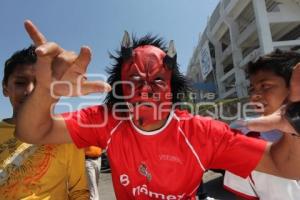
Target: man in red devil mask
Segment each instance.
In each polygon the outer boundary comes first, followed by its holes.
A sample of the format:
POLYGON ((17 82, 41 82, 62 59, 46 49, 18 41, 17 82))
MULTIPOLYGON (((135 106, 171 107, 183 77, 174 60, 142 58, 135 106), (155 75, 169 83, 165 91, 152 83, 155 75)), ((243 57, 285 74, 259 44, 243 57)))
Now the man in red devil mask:
POLYGON ((110 75, 107 82, 114 88, 108 94, 104 104, 90 107, 71 113, 67 113, 57 116, 55 120, 50 116, 53 106, 61 96, 78 96, 96 92, 110 91, 110 86, 104 82, 94 81, 87 81, 84 75, 91 58, 91 52, 89 48, 83 46, 79 55, 66 51, 54 43, 47 42, 45 38, 31 22, 27 21, 24 26, 37 47, 38 60, 36 66, 37 81, 35 90, 23 105, 18 115, 16 135, 27 142, 40 144, 49 143, 62 143, 73 142, 80 148, 92 145, 107 149, 112 171, 113 183, 117 199, 123 200, 132 199, 195 199, 195 194, 205 170, 212 168, 225 169, 245 178, 253 170, 296 179, 300 179, 300 140, 298 135, 300 131, 298 117, 299 103, 294 103, 300 100, 300 65, 296 65, 291 82, 291 92, 289 99, 292 103, 287 106, 285 115, 279 112, 263 118, 248 122, 248 128, 258 131, 264 131, 270 129, 279 129, 285 133, 283 138, 280 142, 273 144, 240 135, 225 124, 221 122, 199 116, 193 116, 187 112, 176 109, 176 105, 180 100, 179 95, 185 92, 188 87, 184 78, 179 72, 176 60, 176 52, 172 41, 166 50, 161 40, 155 37, 148 36, 131 41, 128 34, 125 34, 119 54, 113 57, 115 61, 113 68, 108 71, 110 75), (56 97, 51 96, 50 92, 54 93, 56 97), (67 80, 69 87, 64 84, 67 80))
MULTIPOLYGON (((111 108, 115 105, 115 103, 125 102, 125 109, 128 108, 128 113, 134 123, 141 129, 147 131, 160 128, 165 122, 171 111, 173 102, 177 102, 179 98, 173 97, 173 92, 177 97, 179 93, 185 94, 188 89, 187 83, 183 76, 179 73, 176 61, 176 53, 173 41, 171 41, 167 54, 164 49, 162 40, 149 35, 144 37, 139 40, 134 40, 133 47, 130 41, 129 35, 126 31, 122 43, 121 53, 116 58, 115 56, 116 66, 112 69, 111 74, 118 74, 118 76, 111 76, 109 83, 113 85, 121 79, 122 87, 109 93, 106 99, 107 105, 111 108), (171 90, 176 87, 176 92, 171 90), (116 100, 116 96, 121 97, 116 100)), ((116 114, 115 109, 111 109, 116 114)))

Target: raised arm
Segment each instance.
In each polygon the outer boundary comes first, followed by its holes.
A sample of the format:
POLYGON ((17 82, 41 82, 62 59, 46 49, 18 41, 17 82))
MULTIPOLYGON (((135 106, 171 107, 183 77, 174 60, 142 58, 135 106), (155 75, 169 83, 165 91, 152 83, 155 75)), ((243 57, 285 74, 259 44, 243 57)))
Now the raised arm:
POLYGON ((75 52, 66 51, 57 44, 52 42, 48 42, 44 36, 31 21, 25 21, 25 28, 28 34, 36 46, 37 61, 35 65, 36 71, 36 85, 34 91, 27 99, 25 103, 21 106, 17 116, 16 129, 16 137, 25 142, 37 144, 54 144, 71 142, 64 120, 61 116, 55 116, 55 120, 52 115, 55 104, 56 104, 61 96, 79 96, 97 92, 105 92, 110 90, 110 86, 104 82, 100 81, 87 81, 85 74, 88 65, 91 59, 91 50, 87 47, 82 47, 78 56, 75 52))

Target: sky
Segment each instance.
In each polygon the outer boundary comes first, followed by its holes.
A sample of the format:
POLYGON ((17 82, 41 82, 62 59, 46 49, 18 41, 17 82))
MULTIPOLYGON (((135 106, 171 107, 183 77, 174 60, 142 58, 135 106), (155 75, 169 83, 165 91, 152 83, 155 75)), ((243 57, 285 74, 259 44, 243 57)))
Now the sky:
MULTIPOLYGON (((29 19, 33 21, 39 28, 49 41, 53 41, 59 44, 66 49, 78 52, 81 46, 86 45, 92 49, 93 57, 88 69, 88 74, 99 74, 96 78, 105 79, 106 76, 105 69, 113 64, 109 58, 108 53, 120 48, 120 43, 125 30, 139 37, 149 33, 163 37, 167 41, 174 40, 178 56, 177 60, 180 65, 181 72, 186 73, 187 66, 190 59, 199 39, 199 35, 204 29, 208 20, 219 0, 119 0, 28 0, 24 1, 20 0, 0 0, 0 57, 1 69, 0 73, 2 81, 3 74, 4 62, 8 58, 17 50, 27 47, 32 43, 23 26, 24 20, 29 19)), ((62 103, 57 107, 57 111, 65 111, 77 109, 79 104, 90 104, 99 103, 99 98, 104 97, 101 93, 88 100, 76 98, 62 100, 62 102, 70 102, 74 107, 68 108, 62 103)), ((12 110, 8 98, 5 98, 1 91, 0 100, 0 119, 6 118, 12 116, 12 110)))

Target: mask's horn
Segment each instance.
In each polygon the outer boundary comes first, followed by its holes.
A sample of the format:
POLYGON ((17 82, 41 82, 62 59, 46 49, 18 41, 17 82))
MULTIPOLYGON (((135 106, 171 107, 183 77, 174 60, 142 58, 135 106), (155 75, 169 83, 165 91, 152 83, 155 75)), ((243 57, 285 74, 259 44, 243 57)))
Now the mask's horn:
POLYGON ((173 69, 176 67, 177 59, 177 53, 175 47, 174 42, 172 39, 169 44, 169 47, 166 55, 164 59, 164 63, 168 68, 172 70, 173 69))
POLYGON ((128 32, 126 31, 125 30, 124 35, 122 40, 121 49, 121 55, 123 59, 127 59, 131 57, 132 55, 132 46, 130 37, 128 32))

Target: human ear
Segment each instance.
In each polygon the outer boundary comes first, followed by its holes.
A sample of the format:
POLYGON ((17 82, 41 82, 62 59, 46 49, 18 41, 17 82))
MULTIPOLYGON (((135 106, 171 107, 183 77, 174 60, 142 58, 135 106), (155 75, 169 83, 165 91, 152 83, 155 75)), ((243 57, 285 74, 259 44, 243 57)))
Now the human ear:
POLYGON ((7 97, 8 95, 8 90, 6 85, 4 84, 2 84, 2 91, 4 96, 7 97))

